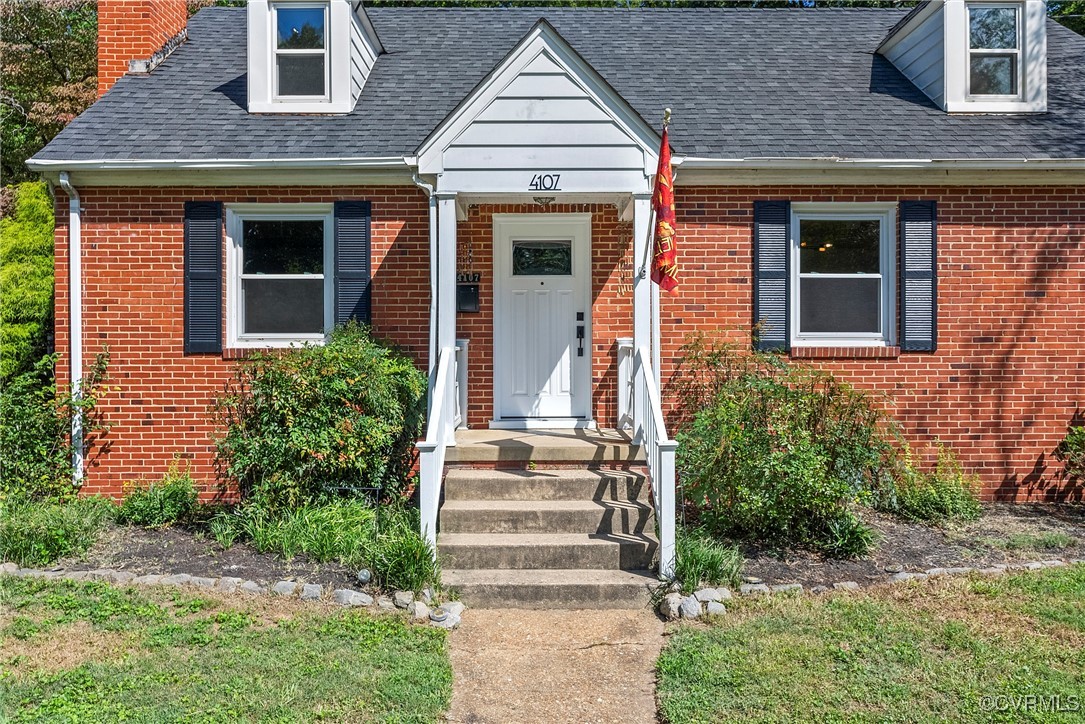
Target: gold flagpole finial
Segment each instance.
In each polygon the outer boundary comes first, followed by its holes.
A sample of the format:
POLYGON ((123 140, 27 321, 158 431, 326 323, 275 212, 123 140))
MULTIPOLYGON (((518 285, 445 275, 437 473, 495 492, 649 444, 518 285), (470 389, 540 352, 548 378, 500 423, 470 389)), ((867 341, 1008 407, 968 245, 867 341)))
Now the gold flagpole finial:
POLYGON ((663 116, 663 125, 665 128, 670 125, 671 120, 671 116, 672 112, 670 108, 665 108, 663 116))

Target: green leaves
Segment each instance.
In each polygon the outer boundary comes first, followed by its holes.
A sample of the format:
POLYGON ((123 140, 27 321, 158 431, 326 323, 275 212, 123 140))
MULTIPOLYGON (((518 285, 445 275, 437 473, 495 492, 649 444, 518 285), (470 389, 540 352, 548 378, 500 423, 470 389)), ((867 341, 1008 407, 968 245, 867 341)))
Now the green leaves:
POLYGON ((32 367, 34 361, 44 353, 48 334, 52 326, 53 303, 53 205, 44 183, 27 182, 16 187, 12 211, 0 220, 0 380, 7 381, 32 367))

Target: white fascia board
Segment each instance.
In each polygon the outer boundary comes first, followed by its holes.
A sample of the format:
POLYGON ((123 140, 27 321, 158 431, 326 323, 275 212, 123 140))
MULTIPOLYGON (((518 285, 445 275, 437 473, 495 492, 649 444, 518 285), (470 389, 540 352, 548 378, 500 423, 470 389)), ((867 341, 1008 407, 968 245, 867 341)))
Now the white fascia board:
POLYGON ((910 168, 933 169, 1007 170, 1085 170, 1085 158, 1057 159, 908 159, 861 159, 808 157, 804 158, 741 158, 731 159, 700 157, 683 157, 680 162, 683 169, 794 169, 798 170, 852 167, 894 169, 910 168))
POLYGON ((25 164, 33 171, 44 172, 59 170, 168 170, 172 169, 197 170, 291 169, 330 169, 347 168, 408 169, 409 165, 403 156, 386 157, 331 157, 308 159, 149 159, 68 160, 32 159, 25 164))
POLYGON ((883 55, 894 46, 906 37, 935 13, 943 6, 945 0, 931 0, 931 2, 914 16, 904 25, 899 28, 891 35, 884 39, 876 50, 877 53, 883 55))

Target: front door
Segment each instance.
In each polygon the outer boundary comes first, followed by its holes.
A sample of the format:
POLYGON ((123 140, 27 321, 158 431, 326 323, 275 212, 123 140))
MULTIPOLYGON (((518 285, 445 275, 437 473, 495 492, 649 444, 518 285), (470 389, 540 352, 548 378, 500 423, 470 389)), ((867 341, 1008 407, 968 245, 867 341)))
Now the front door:
POLYGON ((590 414, 591 331, 590 326, 590 214, 542 214, 534 215, 494 215, 495 274, 494 333, 495 426, 507 427, 530 426, 557 427, 587 424, 590 414))

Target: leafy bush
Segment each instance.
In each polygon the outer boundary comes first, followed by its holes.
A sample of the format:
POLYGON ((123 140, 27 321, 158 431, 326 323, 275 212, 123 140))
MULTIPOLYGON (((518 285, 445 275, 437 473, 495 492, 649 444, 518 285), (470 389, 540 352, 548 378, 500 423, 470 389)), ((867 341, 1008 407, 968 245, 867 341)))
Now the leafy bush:
POLYGON ((7 381, 19 374, 30 370, 47 349, 52 326, 53 302, 53 204, 44 183, 28 182, 16 186, 12 211, 0 220, 0 380, 7 381))
POLYGON ((48 565, 63 557, 82 554, 94 543, 112 511, 112 503, 102 498, 90 497, 58 502, 42 502, 23 498, 0 500, 0 560, 11 561, 27 567, 48 565))
POLYGON ((1067 433, 1056 449, 1056 457, 1064 463, 1064 470, 1067 477, 1085 479, 1085 423, 1070 426, 1067 433))
POLYGON ((925 471, 920 468, 908 446, 904 444, 900 455, 896 473, 895 499, 889 499, 880 507, 909 520, 939 524, 977 519, 982 511, 978 495, 981 488, 978 478, 965 472, 954 452, 949 447, 939 444, 936 464, 930 469, 925 471))
POLYGON ((72 484, 72 447, 70 437, 71 421, 75 412, 82 412, 85 450, 93 448, 96 433, 106 429, 96 406, 107 390, 104 385, 108 354, 98 355, 89 373, 82 382, 82 395, 77 398, 68 391, 57 391, 53 376, 55 357, 51 355, 41 358, 30 371, 19 374, 5 384, 0 394, 0 500, 7 498, 53 499, 73 496, 76 491, 72 484))
POLYGON ((149 484, 133 484, 116 512, 116 520, 120 523, 127 523, 150 528, 165 526, 182 520, 190 516, 196 507, 198 494, 195 485, 187 470, 181 471, 175 462, 160 482, 153 482, 149 484))
POLYGON ((678 528, 676 539, 676 557, 675 578, 683 584, 683 590, 688 594, 704 586, 723 586, 738 587, 744 559, 736 547, 727 545, 715 539, 705 531, 694 529, 678 528))
POLYGON ((804 544, 836 555, 863 555, 874 543, 873 533, 852 513, 853 506, 883 493, 891 450, 891 422, 869 397, 826 373, 792 364, 772 356, 747 352, 698 337, 682 348, 685 360, 678 384, 688 423, 681 433, 678 462, 687 497, 696 507, 701 524, 714 534, 787 544, 804 544))
POLYGON ((346 492, 369 488, 400 489, 407 480, 414 461, 414 444, 422 424, 426 381, 410 359, 373 340, 366 328, 352 324, 334 331, 326 344, 258 355, 240 364, 231 383, 215 403, 215 417, 222 431, 216 442, 217 458, 223 474, 238 485, 243 498, 255 497, 270 511, 291 509, 346 492))
POLYGON ((368 567, 373 571, 377 583, 392 588, 417 591, 440 580, 431 547, 420 537, 417 512, 404 506, 390 505, 377 510, 356 499, 304 505, 294 510, 271 512, 257 503, 244 504, 231 512, 223 512, 209 522, 211 533, 222 546, 229 547, 239 540, 247 541, 256 550, 289 559, 303 554, 315 562, 335 561, 350 567, 368 567))

